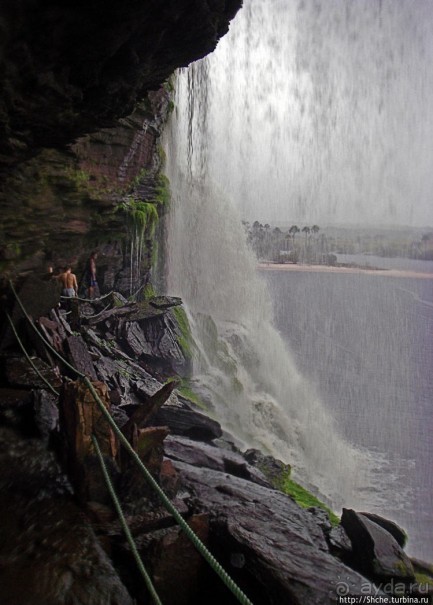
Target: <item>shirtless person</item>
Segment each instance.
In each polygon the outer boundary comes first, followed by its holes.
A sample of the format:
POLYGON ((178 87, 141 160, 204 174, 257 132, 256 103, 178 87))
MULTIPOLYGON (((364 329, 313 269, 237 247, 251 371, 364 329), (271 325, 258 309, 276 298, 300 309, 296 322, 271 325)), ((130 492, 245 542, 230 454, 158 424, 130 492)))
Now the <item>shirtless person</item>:
POLYGON ((93 251, 90 256, 88 260, 85 272, 85 277, 84 277, 87 287, 88 298, 92 300, 95 296, 95 291, 97 286, 96 273, 96 266, 97 252, 93 251))
POLYGON ((63 287, 62 292, 63 297, 69 297, 71 298, 77 296, 78 292, 78 286, 77 282, 76 275, 72 273, 72 268, 69 266, 65 268, 64 272, 60 274, 57 278, 61 283, 63 287))

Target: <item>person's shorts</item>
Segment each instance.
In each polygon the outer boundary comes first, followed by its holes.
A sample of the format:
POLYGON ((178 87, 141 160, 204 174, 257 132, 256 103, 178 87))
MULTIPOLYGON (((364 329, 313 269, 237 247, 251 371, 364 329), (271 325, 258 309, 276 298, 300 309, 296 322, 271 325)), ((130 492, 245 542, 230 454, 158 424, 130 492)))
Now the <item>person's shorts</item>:
POLYGON ((62 290, 62 295, 66 297, 75 297, 75 290, 72 288, 66 288, 62 290))
POLYGON ((90 287, 95 287, 97 285, 97 281, 93 279, 90 279, 89 282, 90 287))

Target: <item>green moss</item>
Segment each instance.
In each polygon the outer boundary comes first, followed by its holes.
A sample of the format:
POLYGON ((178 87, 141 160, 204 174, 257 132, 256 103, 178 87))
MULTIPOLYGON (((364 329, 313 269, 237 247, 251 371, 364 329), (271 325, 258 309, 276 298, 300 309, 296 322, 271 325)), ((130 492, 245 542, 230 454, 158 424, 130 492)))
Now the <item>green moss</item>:
POLYGON ((416 583, 423 586, 423 587, 428 586, 430 590, 431 589, 433 588, 433 578, 427 574, 426 573, 416 572, 415 575, 415 579, 416 583))
POLYGON ((171 197, 170 185, 169 180, 164 174, 160 173, 157 179, 157 184, 155 190, 155 201, 163 206, 168 205, 171 197))
POLYGON ((150 173, 148 169, 144 168, 142 168, 137 174, 134 178, 131 183, 132 187, 137 187, 141 182, 143 180, 147 177, 148 177, 150 173))
POLYGON ((154 288, 152 284, 151 283, 147 283, 143 290, 143 299, 146 300, 147 300, 156 296, 156 293, 154 288))
POLYGON ((156 206, 152 203, 132 198, 123 202, 117 207, 117 211, 121 211, 126 214, 131 227, 135 230, 137 235, 143 235, 147 231, 150 237, 153 237, 154 233, 154 229, 159 217, 156 206))
POLYGON ((173 307, 172 311, 175 318, 178 330, 177 331, 177 342, 181 349, 186 359, 192 359, 192 347, 193 341, 190 327, 187 315, 183 307, 177 306, 173 307))
POLYGON ((293 497, 297 504, 303 508, 317 507, 322 509, 327 512, 332 525, 339 525, 340 520, 334 512, 310 492, 287 476, 281 478, 281 490, 285 493, 293 497))
POLYGON ((175 89, 175 74, 173 74, 163 83, 163 87, 166 92, 173 93, 175 89))
POLYGON ((166 154, 161 144, 160 143, 157 147, 157 151, 159 159, 161 165, 164 165, 166 161, 166 154))
POLYGON ((186 380, 182 380, 181 386, 177 389, 180 395, 196 406, 207 412, 208 408, 199 395, 196 393, 194 391, 186 380))
POLYGON ((318 507, 326 512, 332 525, 338 525, 341 521, 333 511, 310 492, 299 484, 290 478, 291 471, 291 467, 288 465, 276 476, 274 469, 269 469, 265 466, 260 466, 260 469, 265 475, 275 488, 292 497, 300 507, 305 508, 318 507))

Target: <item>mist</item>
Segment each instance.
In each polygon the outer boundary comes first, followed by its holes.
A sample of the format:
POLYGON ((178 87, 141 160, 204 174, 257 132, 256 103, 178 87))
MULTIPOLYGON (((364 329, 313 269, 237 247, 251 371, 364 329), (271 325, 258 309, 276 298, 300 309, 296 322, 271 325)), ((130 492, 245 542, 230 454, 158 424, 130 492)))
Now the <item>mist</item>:
POLYGON ((208 133, 205 167, 225 195, 233 200, 244 220, 287 224, 291 223, 372 225, 428 227, 433 225, 433 205, 430 200, 433 189, 433 73, 433 3, 428 0, 247 0, 232 25, 230 33, 219 42, 216 52, 205 60, 208 92, 206 105, 201 111, 202 128, 208 133))

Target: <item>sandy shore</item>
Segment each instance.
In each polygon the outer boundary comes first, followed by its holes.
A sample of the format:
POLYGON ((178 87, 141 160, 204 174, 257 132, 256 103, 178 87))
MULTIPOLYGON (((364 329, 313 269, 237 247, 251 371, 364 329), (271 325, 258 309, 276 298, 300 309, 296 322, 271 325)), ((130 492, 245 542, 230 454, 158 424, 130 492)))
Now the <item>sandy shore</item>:
POLYGON ((268 270, 289 271, 300 272, 335 273, 364 274, 391 277, 400 277, 426 279, 433 279, 433 273, 428 273, 416 272, 407 270, 385 269, 375 269, 352 267, 336 267, 324 265, 293 264, 287 263, 283 264, 271 263, 258 263, 259 270, 268 270))

